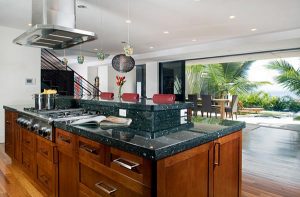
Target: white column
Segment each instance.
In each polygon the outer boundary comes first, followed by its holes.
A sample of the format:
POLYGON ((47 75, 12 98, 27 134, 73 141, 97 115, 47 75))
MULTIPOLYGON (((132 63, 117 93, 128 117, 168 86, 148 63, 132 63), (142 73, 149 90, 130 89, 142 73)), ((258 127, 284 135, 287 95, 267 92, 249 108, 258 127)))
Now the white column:
POLYGON ((146 65, 146 94, 147 98, 152 98, 153 94, 155 94, 159 93, 159 63, 157 62, 147 62, 146 65))

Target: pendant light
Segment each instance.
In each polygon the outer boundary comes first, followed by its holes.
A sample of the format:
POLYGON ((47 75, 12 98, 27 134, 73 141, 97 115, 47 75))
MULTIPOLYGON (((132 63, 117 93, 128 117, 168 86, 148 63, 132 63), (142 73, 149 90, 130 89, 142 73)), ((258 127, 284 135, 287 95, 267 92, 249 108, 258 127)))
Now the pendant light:
POLYGON ((135 64, 135 60, 130 56, 133 54, 133 49, 131 45, 130 44, 130 29, 129 29, 131 21, 130 19, 129 10, 130 12, 129 0, 128 0, 128 4, 127 21, 126 19, 127 27, 127 42, 121 42, 125 45, 123 49, 125 54, 119 54, 115 56, 114 57, 112 60, 112 65, 115 70, 121 72, 121 73, 125 73, 130 71, 134 68, 135 64))
POLYGON ((105 54, 102 48, 103 42, 103 30, 102 32, 103 28, 103 23, 102 18, 103 20, 102 16, 103 18, 102 14, 102 10, 100 13, 101 1, 101 0, 99 2, 98 9, 99 7, 100 25, 100 37, 101 35, 100 42, 100 49, 97 53, 96 55, 97 55, 98 60, 103 61, 105 58, 105 54))
POLYGON ((134 68, 135 64, 135 60, 130 56, 126 56, 125 54, 118 54, 120 55, 116 55, 112 60, 112 65, 115 70, 120 72, 122 73, 126 73, 130 71, 134 68))
POLYGON ((77 60, 79 64, 83 64, 84 62, 84 57, 81 52, 81 44, 80 46, 80 54, 77 58, 77 60))
POLYGON ((133 48, 130 44, 130 26, 131 22, 130 17, 130 4, 129 0, 127 2, 127 21, 126 19, 127 27, 127 42, 124 42, 125 46, 123 47, 125 55, 128 56, 132 56, 133 54, 133 48))

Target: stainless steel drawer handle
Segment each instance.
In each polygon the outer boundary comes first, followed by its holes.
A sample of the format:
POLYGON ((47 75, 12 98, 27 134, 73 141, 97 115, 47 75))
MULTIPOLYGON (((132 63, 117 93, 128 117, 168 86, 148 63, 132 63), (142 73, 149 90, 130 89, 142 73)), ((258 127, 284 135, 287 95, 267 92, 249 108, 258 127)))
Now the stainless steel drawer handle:
POLYGON ((96 153, 96 149, 94 148, 89 147, 86 145, 81 145, 80 148, 90 153, 96 154, 94 153, 96 153))
POLYGON ((95 187, 99 188, 101 190, 109 195, 110 195, 115 192, 117 191, 117 189, 111 186, 106 184, 103 182, 99 182, 95 184, 95 187))
POLYGON ((132 170, 134 168, 138 167, 140 164, 130 161, 127 160, 122 158, 118 158, 118 159, 113 160, 113 162, 127 169, 132 170))
POLYGON ((72 142, 71 141, 71 139, 70 138, 66 138, 62 136, 59 137, 61 141, 68 143, 72 142))

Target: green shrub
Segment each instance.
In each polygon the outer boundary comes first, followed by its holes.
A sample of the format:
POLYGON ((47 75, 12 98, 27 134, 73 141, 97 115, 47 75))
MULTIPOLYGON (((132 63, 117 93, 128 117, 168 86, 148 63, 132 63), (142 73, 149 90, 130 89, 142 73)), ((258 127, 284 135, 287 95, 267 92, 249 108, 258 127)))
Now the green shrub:
POLYGON ((300 121, 300 116, 298 116, 293 119, 299 121, 300 121))
POLYGON ((263 108, 267 110, 282 111, 291 111, 296 112, 300 111, 300 103, 296 101, 292 98, 289 96, 279 97, 271 96, 267 93, 261 91, 259 92, 254 92, 249 94, 241 95, 239 99, 242 103, 244 108, 245 107, 250 107, 248 108, 255 107, 259 107, 263 108))

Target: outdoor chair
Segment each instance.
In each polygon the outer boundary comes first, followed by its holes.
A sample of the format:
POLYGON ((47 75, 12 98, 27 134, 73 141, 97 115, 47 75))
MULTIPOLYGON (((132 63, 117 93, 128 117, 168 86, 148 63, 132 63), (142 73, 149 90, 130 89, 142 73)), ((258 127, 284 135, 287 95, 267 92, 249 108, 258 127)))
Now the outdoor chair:
POLYGON ((191 108, 193 112, 193 115, 196 116, 197 116, 198 111, 201 111, 202 106, 198 104, 198 98, 197 94, 189 94, 188 97, 188 101, 194 103, 194 107, 192 108, 191 108))
POLYGON ((227 118, 227 115, 229 112, 232 118, 233 121, 233 115, 235 112, 236 118, 237 120, 238 106, 238 97, 237 95, 233 95, 232 98, 232 102, 231 102, 229 107, 225 107, 225 111, 226 115, 227 118))
POLYGON ((215 112, 215 116, 217 117, 217 112, 219 111, 218 107, 217 107, 213 105, 212 104, 212 96, 210 95, 201 95, 202 105, 201 110, 201 114, 203 118, 203 113, 205 112, 207 113, 207 117, 208 117, 208 113, 210 113, 210 117, 211 117, 211 113, 214 112, 215 112))

